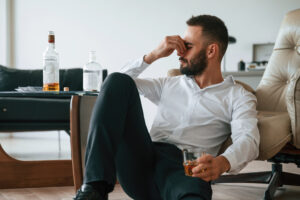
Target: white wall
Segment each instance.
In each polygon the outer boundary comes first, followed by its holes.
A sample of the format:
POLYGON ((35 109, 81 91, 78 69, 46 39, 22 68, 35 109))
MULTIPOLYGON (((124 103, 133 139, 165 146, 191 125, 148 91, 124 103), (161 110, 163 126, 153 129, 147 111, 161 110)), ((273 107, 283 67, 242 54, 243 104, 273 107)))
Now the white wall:
MULTIPOLYGON (((95 49, 98 53, 100 62, 111 71, 115 71, 128 60, 147 53, 159 43, 165 35, 176 34, 183 35, 186 27, 185 22, 190 16, 206 13, 216 15, 223 19, 228 27, 229 33, 237 38, 237 43, 229 46, 227 58, 227 69, 236 70, 237 62, 242 58, 250 62, 252 55, 252 43, 274 42, 283 16, 288 11, 300 7, 300 0, 253 0, 245 1, 241 4, 241 0, 209 0, 167 0, 163 1, 155 0, 148 1, 134 0, 47 0, 15 0, 16 62, 16 67, 40 67, 42 62, 41 55, 46 46, 48 30, 55 30, 57 37, 57 48, 61 55, 61 67, 67 67, 82 66, 87 59, 87 52, 91 49, 95 49)), ((174 56, 158 62, 148 71, 147 75, 162 76, 168 68, 178 66, 178 57, 174 56)))
POLYGON ((6 50, 6 0, 0 0, 0 64, 5 65, 7 64, 6 55, 7 57, 6 50))
MULTIPOLYGON (((88 51, 92 49, 97 51, 98 59, 101 64, 111 72, 116 71, 129 59, 133 59, 145 54, 157 46, 160 41, 167 35, 179 34, 183 36, 186 26, 185 21, 193 15, 206 14, 215 15, 223 19, 229 30, 229 34, 236 37, 237 43, 229 46, 227 56, 227 69, 235 71, 239 60, 251 61, 252 55, 252 43, 259 43, 274 42, 284 14, 290 10, 300 8, 300 0, 250 0, 246 1, 234 0, 223 1, 219 0, 163 0, 87 0, 15 0, 15 63, 17 67, 28 68, 41 68, 42 62, 42 54, 46 47, 48 30, 54 30, 56 34, 57 49, 60 54, 62 68, 80 67, 87 61, 88 51)), ((152 77, 165 76, 168 69, 178 67, 178 58, 174 53, 171 57, 159 60, 143 73, 142 77, 152 77)), ((147 124, 149 125, 153 118, 153 112, 154 106, 148 102, 143 100, 147 124)))

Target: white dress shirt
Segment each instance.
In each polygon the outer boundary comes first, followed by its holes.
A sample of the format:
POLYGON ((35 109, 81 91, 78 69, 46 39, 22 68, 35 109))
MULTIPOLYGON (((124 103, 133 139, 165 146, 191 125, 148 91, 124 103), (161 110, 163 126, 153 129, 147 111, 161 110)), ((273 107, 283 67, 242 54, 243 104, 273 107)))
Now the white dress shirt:
POLYGON ((133 78, 140 94, 144 96, 158 106, 157 113, 150 131, 150 135, 153 141, 172 143, 181 149, 185 148, 190 149, 194 152, 206 152, 216 157, 221 146, 226 139, 231 136, 233 143, 222 155, 227 158, 231 166, 230 173, 238 173, 250 161, 257 158, 260 138, 257 124, 256 97, 251 93, 245 90, 240 84, 236 84, 232 76, 226 78, 223 82, 206 87, 202 89, 198 86, 194 78, 183 75, 174 77, 166 77, 154 79, 141 79, 137 78, 149 65, 141 59, 130 62, 121 69, 121 72, 128 74, 133 78))

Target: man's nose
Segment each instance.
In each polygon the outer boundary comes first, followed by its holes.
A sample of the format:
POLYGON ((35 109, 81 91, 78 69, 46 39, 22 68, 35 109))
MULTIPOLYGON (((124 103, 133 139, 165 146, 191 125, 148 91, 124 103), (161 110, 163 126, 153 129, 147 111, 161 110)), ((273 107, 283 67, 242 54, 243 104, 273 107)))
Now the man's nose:
POLYGON ((181 57, 184 57, 186 55, 187 51, 188 50, 183 51, 182 53, 177 51, 177 55, 181 57))

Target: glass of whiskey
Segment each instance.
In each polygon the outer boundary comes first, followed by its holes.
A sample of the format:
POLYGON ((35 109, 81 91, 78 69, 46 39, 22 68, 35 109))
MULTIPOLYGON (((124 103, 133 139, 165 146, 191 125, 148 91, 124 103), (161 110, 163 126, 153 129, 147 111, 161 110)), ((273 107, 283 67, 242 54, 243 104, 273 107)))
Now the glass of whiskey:
POLYGON ((197 158, 206 154, 203 152, 201 153, 189 151, 188 149, 183 149, 183 164, 186 177, 187 176, 192 176, 193 174, 192 169, 198 165, 197 158))

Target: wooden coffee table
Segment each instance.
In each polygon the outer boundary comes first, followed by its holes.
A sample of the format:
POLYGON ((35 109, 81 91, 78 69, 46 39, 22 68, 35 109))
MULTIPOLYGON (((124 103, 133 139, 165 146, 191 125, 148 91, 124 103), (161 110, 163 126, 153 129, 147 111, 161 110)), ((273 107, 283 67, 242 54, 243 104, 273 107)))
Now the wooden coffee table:
MULTIPOLYGON (((70 127, 70 101, 72 95, 90 95, 94 96, 98 93, 74 92, 69 92, 0 92, 0 131, 10 132, 27 131, 37 131, 64 130, 69 133, 70 127)), ((1 176, 0 181, 0 189, 9 188, 41 187, 62 186, 70 186, 74 185, 73 181, 72 166, 72 160, 51 160, 29 161, 21 161, 11 157, 5 152, 0 143, 0 172, 1 176)))

